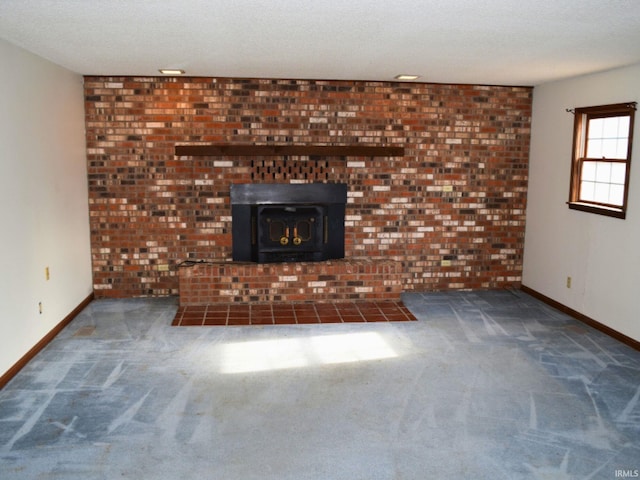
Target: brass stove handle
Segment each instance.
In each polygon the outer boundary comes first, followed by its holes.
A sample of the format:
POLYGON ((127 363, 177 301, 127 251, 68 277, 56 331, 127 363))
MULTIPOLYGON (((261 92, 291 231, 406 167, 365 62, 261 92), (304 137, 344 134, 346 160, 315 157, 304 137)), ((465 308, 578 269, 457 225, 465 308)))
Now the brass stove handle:
POLYGON ((284 235, 280 237, 280 244, 283 245, 283 246, 288 244, 289 242, 289 230, 288 226, 285 230, 284 235))
POLYGON ((302 239, 298 236, 297 227, 298 226, 294 227, 293 234, 294 238, 293 239, 293 244, 297 246, 301 244, 302 243, 302 239))

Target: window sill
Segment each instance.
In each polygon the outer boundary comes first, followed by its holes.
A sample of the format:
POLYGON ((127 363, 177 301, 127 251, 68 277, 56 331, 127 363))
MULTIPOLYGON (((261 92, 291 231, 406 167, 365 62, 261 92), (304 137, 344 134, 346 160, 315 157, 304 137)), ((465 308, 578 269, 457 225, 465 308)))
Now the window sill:
POLYGON ((620 208, 607 207, 603 206, 586 203, 578 202, 567 202, 570 209, 582 211, 616 218, 625 219, 626 217, 626 211, 620 208))

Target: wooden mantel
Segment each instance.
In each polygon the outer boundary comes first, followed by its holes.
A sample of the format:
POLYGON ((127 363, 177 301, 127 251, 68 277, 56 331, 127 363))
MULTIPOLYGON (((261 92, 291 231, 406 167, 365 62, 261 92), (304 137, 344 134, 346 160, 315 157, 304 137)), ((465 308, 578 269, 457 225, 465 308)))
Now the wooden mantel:
POLYGON ((341 146, 315 145, 262 145, 239 144, 235 145, 175 145, 175 156, 341 156, 367 156, 371 157, 382 156, 404 156, 404 147, 380 146, 361 146, 357 145, 341 146))

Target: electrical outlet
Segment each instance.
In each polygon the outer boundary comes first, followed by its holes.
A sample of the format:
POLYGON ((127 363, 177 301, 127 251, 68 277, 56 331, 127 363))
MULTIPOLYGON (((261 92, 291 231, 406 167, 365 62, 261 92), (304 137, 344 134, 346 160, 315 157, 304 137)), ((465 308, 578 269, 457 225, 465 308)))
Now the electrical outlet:
POLYGON ((160 271, 169 271, 170 269, 168 264, 160 264, 157 266, 157 270, 160 271))
POLYGON ((47 281, 50 280, 50 270, 48 266, 46 267, 45 268, 45 278, 47 281))
POLYGON ((451 260, 441 260, 441 266, 446 267, 452 266, 451 265, 451 260))
POLYGON ((569 275, 566 280, 566 286, 567 288, 571 288, 572 280, 572 279, 569 275))
POLYGON ((442 191, 445 192, 452 192, 453 190, 453 186, 451 185, 445 185, 442 187, 442 191))

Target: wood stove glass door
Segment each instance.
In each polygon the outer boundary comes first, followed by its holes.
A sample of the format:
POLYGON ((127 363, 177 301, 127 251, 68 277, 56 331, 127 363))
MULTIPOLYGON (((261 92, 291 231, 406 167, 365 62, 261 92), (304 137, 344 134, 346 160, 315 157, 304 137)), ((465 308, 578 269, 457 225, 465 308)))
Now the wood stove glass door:
POLYGON ((256 221, 258 233, 257 238, 258 261, 266 262, 289 261, 307 261, 320 260, 323 255, 324 233, 324 207, 315 205, 270 205, 257 207, 256 221))

